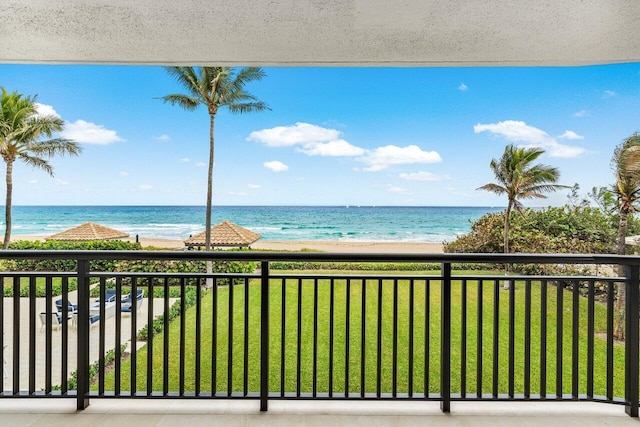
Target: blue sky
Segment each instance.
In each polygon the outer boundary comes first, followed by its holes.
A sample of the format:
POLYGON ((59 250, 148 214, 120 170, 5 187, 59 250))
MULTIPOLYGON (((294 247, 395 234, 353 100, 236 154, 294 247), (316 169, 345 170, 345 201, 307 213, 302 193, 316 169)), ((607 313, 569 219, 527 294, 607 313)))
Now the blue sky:
MULTIPOLYGON (((488 165, 510 142, 524 146, 540 146, 547 151, 540 161, 560 168, 562 185, 580 184, 582 192, 613 181, 609 163, 614 146, 640 128, 640 63, 603 66, 550 68, 265 68, 267 77, 247 88, 271 107, 271 111, 246 115, 232 115, 223 110, 216 118, 216 159, 214 173, 214 205, 328 205, 505 206, 504 198, 474 189, 494 180, 488 165)), ((14 169, 14 205, 204 205, 208 148, 208 115, 204 108, 192 113, 163 103, 157 97, 183 91, 161 67, 0 65, 0 87, 30 95, 37 94, 43 110, 56 113, 67 123, 63 136, 75 139, 84 147, 79 158, 54 158, 55 178, 20 163, 14 169)), ((566 202, 566 190, 527 205, 557 205, 566 202)))

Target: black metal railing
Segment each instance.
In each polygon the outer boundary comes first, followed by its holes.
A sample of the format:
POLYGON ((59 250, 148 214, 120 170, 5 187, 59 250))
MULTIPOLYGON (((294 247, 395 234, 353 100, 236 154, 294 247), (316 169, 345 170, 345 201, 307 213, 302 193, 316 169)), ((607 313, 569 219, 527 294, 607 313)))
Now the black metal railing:
POLYGON ((90 398, 187 398, 260 399, 260 410, 267 410, 269 399, 379 399, 440 401, 442 410, 449 411, 451 400, 590 401, 625 404, 628 415, 638 417, 640 262, 638 257, 587 255, 399 254, 265 253, 254 252, 36 251, 2 251, 1 260, 75 260, 78 269, 72 272, 0 271, 0 330, 0 354, 6 374, 0 397, 75 397, 79 409, 87 408, 90 398), (254 263, 258 268, 250 273, 223 273, 91 271, 91 260, 177 261, 202 260, 254 263), (565 267, 624 266, 626 275, 617 278, 594 274, 503 275, 501 264, 565 267), (378 263, 430 263, 438 269, 413 273, 351 271, 349 264, 378 263), (341 262, 344 270, 276 271, 277 262, 341 262), (626 295, 624 324, 619 328, 614 296, 622 286, 626 295), (624 342, 616 341, 616 330, 625 334, 624 342), (463 270, 471 264, 482 271, 463 270), (140 290, 145 294, 140 302, 136 296, 140 290))

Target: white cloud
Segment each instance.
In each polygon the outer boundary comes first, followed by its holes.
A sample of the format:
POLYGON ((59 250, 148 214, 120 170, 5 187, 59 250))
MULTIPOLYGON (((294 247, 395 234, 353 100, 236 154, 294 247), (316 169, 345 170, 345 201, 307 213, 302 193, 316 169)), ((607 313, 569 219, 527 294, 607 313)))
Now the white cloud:
POLYGON ((33 179, 28 182, 28 183, 33 185, 38 184, 38 180, 37 179, 33 179))
POLYGON ((248 187, 252 189, 257 189, 261 188, 261 185, 255 184, 247 184, 247 188, 248 187))
POLYGON ((468 90, 468 86, 464 83, 462 83, 458 86, 458 90, 463 91, 464 91, 468 90))
POLYGON ((309 156, 324 156, 339 157, 356 156, 364 154, 365 150, 359 147, 353 145, 342 139, 339 139, 324 143, 309 143, 297 150, 309 156))
POLYGON ((45 104, 38 103, 34 103, 35 108, 36 106, 37 115, 42 117, 43 116, 53 116, 57 118, 60 118, 60 116, 55 110, 52 106, 45 104))
POLYGON ((61 135, 66 138, 79 142, 90 144, 106 145, 111 143, 125 141, 117 135, 116 131, 107 129, 103 125, 99 125, 79 119, 73 123, 69 122, 65 123, 65 127, 61 135))
POLYGON ((610 90, 605 90, 603 93, 602 97, 605 98, 609 98, 614 97, 618 94, 614 91, 610 90))
POLYGON ((289 167, 285 164, 279 161, 271 161, 267 162, 263 162, 263 166, 271 170, 274 172, 282 172, 288 170, 289 167))
POLYGON ((125 177, 129 176, 129 173, 125 171, 121 171, 119 174, 120 177, 125 177))
POLYGON ((399 178, 410 181, 440 181, 446 178, 442 176, 438 175, 425 171, 413 173, 400 173, 398 176, 399 178))
POLYGON ((579 135, 573 131, 569 130, 566 130, 562 135, 558 136, 558 138, 563 139, 576 140, 580 140, 584 139, 584 136, 579 135))
POLYGON ((169 141, 170 139, 169 135, 165 134, 163 134, 154 138, 155 140, 163 142, 169 141))
POLYGON ((516 143, 526 147, 536 147, 544 149, 552 157, 564 157, 562 158, 576 157, 585 153, 587 150, 581 147, 565 145, 559 143, 545 131, 528 125, 522 121, 508 120, 492 124, 478 124, 474 126, 474 132, 478 133, 487 131, 495 135, 503 137, 509 141, 516 143))
POLYGON ((292 126, 281 126, 252 132, 246 140, 261 142, 270 147, 278 147, 291 146, 299 144, 303 145, 310 143, 326 142, 338 139, 340 133, 338 130, 325 128, 307 123, 299 122, 292 126))
POLYGON ((390 186, 386 189, 390 192, 400 194, 409 194, 409 191, 400 187, 394 186, 390 186))
POLYGON ((197 167, 203 167, 207 165, 203 162, 196 162, 195 165, 197 167))
POLYGON ((138 186, 138 190, 143 191, 147 191, 152 189, 154 187, 151 185, 146 184, 142 184, 138 186))
POLYGON ((65 186, 69 185, 69 182, 65 180, 58 178, 55 180, 56 184, 57 184, 61 186, 65 186))
POLYGON ((246 197, 247 195, 248 194, 244 192, 240 192, 230 191, 227 193, 232 196, 246 197))
POLYGON ((589 115, 589 112, 586 110, 581 110, 577 112, 572 114, 572 117, 584 117, 589 115))
POLYGON ((439 162, 442 160, 439 154, 434 151, 424 151, 419 147, 415 145, 410 145, 405 147, 401 147, 393 145, 388 145, 369 151, 365 156, 355 159, 368 165, 370 165, 362 170, 368 171, 378 171, 383 170, 391 165, 410 164, 426 164, 439 162))
POLYGON ((190 159, 188 158, 183 158, 179 160, 181 161, 179 162, 185 163, 189 163, 190 159))

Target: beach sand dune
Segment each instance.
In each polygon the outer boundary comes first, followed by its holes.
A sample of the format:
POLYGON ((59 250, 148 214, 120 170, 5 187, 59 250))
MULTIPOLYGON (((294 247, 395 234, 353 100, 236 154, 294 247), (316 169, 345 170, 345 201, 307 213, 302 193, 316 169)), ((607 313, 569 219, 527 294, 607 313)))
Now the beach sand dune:
MULTIPOLYGON (((256 241, 251 247, 256 250, 289 251, 297 251, 306 250, 326 252, 357 253, 443 253, 443 245, 438 243, 398 242, 351 242, 329 241, 256 241)), ((184 244, 181 240, 140 237, 139 240, 143 247, 148 247, 172 249, 184 249, 184 244)), ((12 237, 12 241, 23 240, 44 240, 45 236, 33 236, 17 235, 12 237)), ((132 237, 129 241, 135 241, 132 237)))

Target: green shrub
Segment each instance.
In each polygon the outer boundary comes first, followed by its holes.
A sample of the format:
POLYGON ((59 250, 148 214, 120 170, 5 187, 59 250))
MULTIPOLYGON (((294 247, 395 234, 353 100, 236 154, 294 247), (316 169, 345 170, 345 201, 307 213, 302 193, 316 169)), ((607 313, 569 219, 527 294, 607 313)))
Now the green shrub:
MULTIPOLYGON (((10 244, 9 249, 14 250, 82 250, 86 251, 99 250, 141 250, 140 244, 126 241, 101 241, 73 242, 57 241, 51 240, 49 241, 18 241, 10 244)), ((58 260, 54 259, 46 259, 42 260, 34 259, 14 259, 5 261, 3 265, 4 269, 11 271, 63 271, 68 272, 77 270, 77 264, 75 260, 62 259, 58 260)), ((119 261, 115 260, 95 260, 90 262, 90 269, 93 271, 112 271, 119 261)))
MULTIPOLYGON (((44 278, 37 278, 36 283, 36 297, 46 297, 46 283, 44 278)), ((20 297, 29 297, 29 278, 20 278, 20 297)), ((53 278, 52 283, 52 296, 58 296, 62 294, 62 280, 59 278, 53 278)), ((13 297, 13 282, 9 279, 5 279, 5 284, 3 290, 4 297, 13 297)), ((77 282, 75 278, 69 278, 68 283, 68 291, 71 292, 77 290, 77 282)))
MULTIPOLYGON (((185 310, 196 304, 197 296, 197 288, 194 286, 186 286, 184 297, 185 310)), ((159 315, 153 320, 151 337, 155 336, 163 330, 164 326, 164 315, 159 315)), ((181 301, 179 300, 174 303, 170 308, 167 316, 169 323, 181 314, 181 301)), ((146 325, 138 332, 138 340, 148 340, 149 338, 148 325, 146 325)))

